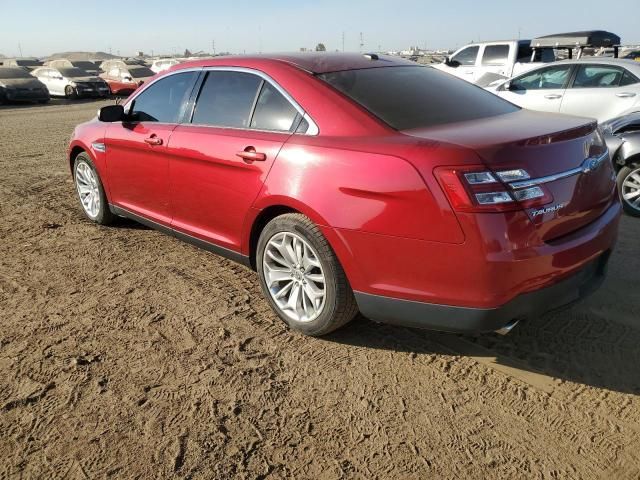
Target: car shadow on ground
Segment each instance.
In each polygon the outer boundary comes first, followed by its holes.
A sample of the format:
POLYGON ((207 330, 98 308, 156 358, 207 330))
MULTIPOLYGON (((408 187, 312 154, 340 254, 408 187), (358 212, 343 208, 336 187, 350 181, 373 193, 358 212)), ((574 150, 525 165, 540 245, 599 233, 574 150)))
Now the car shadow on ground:
POLYGON ((545 376, 624 393, 640 394, 640 318, 636 325, 620 323, 591 314, 576 307, 518 324, 506 337, 493 333, 474 336, 451 334, 398 327, 373 323, 359 315, 352 323, 324 338, 327 341, 367 348, 401 351, 417 354, 441 354, 471 357, 530 383, 535 381, 529 373, 538 374, 543 383, 552 383, 554 379, 544 379, 545 376))

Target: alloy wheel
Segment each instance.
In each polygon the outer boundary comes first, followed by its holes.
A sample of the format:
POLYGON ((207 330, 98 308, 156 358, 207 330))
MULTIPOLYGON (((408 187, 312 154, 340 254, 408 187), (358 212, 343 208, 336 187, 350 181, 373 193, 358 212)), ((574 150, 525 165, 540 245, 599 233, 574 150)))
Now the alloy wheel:
POLYGON ((621 191, 621 195, 625 203, 632 208, 640 212, 640 168, 636 168, 627 175, 622 184, 621 191))
POLYGON ((86 163, 82 161, 77 164, 75 172, 75 182, 81 203, 85 212, 91 219, 95 219, 99 215, 101 204, 100 194, 97 177, 92 168, 86 163))
POLYGON ((264 250, 262 265, 265 281, 272 299, 284 315, 297 322, 310 322, 314 320, 321 314, 324 307, 326 294, 326 279, 316 250, 302 237, 291 232, 279 232, 270 238, 264 250))

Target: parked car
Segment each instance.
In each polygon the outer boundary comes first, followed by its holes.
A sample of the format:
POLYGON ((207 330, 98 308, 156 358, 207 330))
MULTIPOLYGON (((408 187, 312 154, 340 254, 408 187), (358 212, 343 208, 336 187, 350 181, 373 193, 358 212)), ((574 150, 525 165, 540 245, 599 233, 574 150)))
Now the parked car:
POLYGON ((168 69, 174 65, 181 63, 178 59, 170 58, 161 58, 163 59, 158 59, 153 62, 150 68, 155 74, 168 69))
POLYGON ((87 60, 83 61, 76 60, 60 59, 56 59, 45 62, 45 66, 53 68, 78 68, 88 73, 93 76, 97 76, 101 71, 97 65, 93 62, 87 60))
POLYGON ((506 79, 519 73, 536 67, 541 64, 555 61, 553 49, 542 49, 532 58, 534 52, 530 46, 531 40, 512 40, 510 41, 480 42, 466 45, 455 52, 441 64, 434 65, 434 67, 470 82, 482 86, 486 86, 498 79, 506 79))
POLYGON ((100 68, 103 72, 107 72, 112 69, 117 67, 118 68, 126 69, 130 67, 142 67, 146 66, 142 61, 134 59, 123 59, 119 58, 117 59, 113 59, 105 60, 100 63, 100 68))
POLYGON ((327 53, 242 57, 225 57, 181 64, 149 81, 122 105, 103 106, 97 118, 76 128, 69 146, 68 158, 82 209, 91 221, 108 225, 117 216, 126 216, 256 269, 265 297, 279 317, 293 328, 310 335, 324 335, 351 320, 358 310, 374 321, 457 332, 507 331, 517 322, 578 299, 599 285, 616 238, 621 209, 606 145, 593 120, 526 111, 479 88, 429 67, 398 58, 369 55, 327 53))
POLYGON ((640 62, 640 49, 635 49, 637 50, 633 50, 625 52, 622 58, 635 61, 640 62))
POLYGON ((38 67, 43 65, 43 63, 35 58, 24 57, 26 58, 6 58, 0 59, 0 66, 9 67, 19 67, 25 70, 30 71, 38 67))
POLYGON ((585 49, 605 48, 614 47, 616 52, 621 38, 610 32, 595 30, 547 35, 528 40, 497 41, 472 43, 461 48, 436 68, 447 72, 483 87, 487 87, 498 80, 511 78, 545 64, 559 60, 558 56, 572 58, 575 49, 580 57, 585 49))
POLYGON ((46 87, 42 82, 35 78, 26 70, 20 67, 0 67, 0 104, 11 102, 34 102, 45 103, 49 101, 50 97, 46 87))
POLYGON ((112 94, 117 95, 128 95, 144 83, 155 74, 148 67, 132 66, 116 66, 99 75, 108 85, 112 94))
POLYGON ((597 57, 586 57, 581 59, 561 61, 548 66, 536 69, 502 83, 494 90, 497 95, 524 108, 541 111, 562 113, 594 118, 601 122, 640 109, 640 63, 629 60, 597 57))
POLYGON ((82 69, 74 67, 64 67, 56 68, 49 66, 45 67, 41 67, 33 71, 32 75, 38 78, 47 88, 51 96, 63 96, 67 98, 90 97, 107 97, 110 93, 110 89, 106 82, 100 78, 92 75, 82 69))
POLYGON ((626 213, 633 216, 640 217, 640 112, 635 112, 630 114, 610 120, 602 124, 602 128, 605 133, 606 142, 609 148, 614 165, 617 171, 617 184, 622 205, 626 213))

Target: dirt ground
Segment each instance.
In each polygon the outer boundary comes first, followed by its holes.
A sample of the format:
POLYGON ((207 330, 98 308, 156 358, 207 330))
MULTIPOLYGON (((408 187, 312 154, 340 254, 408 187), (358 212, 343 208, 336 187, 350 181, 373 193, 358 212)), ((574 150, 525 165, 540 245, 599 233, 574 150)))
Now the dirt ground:
POLYGON ((607 282, 597 294, 573 309, 518 326, 510 335, 458 336, 378 325, 361 318, 326 339, 310 339, 288 331, 261 297, 256 274, 231 262, 129 221, 107 229, 86 222, 76 201, 65 158, 66 145, 74 125, 92 117, 103 102, 54 102, 47 106, 0 107, 0 478, 322 478, 413 479, 436 478, 575 478, 640 479, 640 257, 639 253, 640 221, 625 216, 607 282))

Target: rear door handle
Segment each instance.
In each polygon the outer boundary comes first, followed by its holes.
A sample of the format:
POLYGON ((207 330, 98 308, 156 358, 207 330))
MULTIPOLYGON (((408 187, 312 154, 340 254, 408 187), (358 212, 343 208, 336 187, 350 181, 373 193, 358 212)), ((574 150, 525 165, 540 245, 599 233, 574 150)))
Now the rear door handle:
POLYGON ((144 139, 145 143, 149 144, 150 145, 162 145, 163 141, 161 138, 157 137, 157 134, 153 134, 149 137, 144 139))
POLYGON ((247 147, 242 151, 236 152, 236 156, 237 156, 247 161, 266 161, 266 154, 256 151, 254 147, 247 147))
POLYGON ((636 93, 630 92, 620 92, 622 93, 617 93, 616 96, 622 98, 628 98, 635 97, 636 95, 636 93))
POLYGON ((549 99, 558 99, 562 98, 562 95, 558 94, 549 94, 544 96, 546 97, 544 98, 549 99))

